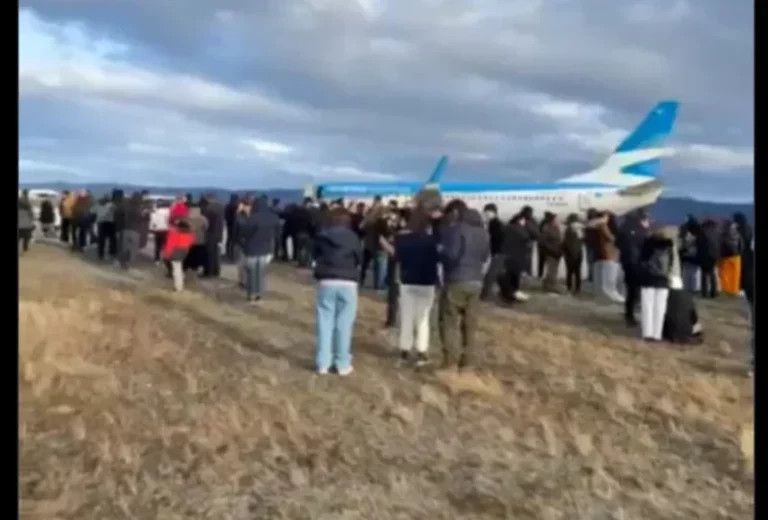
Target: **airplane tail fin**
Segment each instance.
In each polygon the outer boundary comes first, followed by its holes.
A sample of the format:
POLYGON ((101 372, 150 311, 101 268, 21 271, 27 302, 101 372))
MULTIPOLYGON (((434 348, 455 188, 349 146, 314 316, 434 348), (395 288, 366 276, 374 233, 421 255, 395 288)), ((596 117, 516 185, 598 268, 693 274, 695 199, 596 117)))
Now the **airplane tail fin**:
POLYGON ((440 158, 433 171, 426 183, 428 185, 439 184, 443 174, 448 162, 448 157, 449 156, 445 155, 440 158))
POLYGON ((432 173, 425 184, 419 192, 414 196, 413 201, 416 207, 420 207, 430 213, 442 207, 442 198, 439 185, 441 179, 448 162, 448 156, 444 155, 439 160, 432 173))
POLYGON ((617 147, 612 155, 599 167, 591 172, 564 179, 563 182, 608 182, 628 186, 646 182, 652 179, 657 178, 661 170, 661 158, 670 156, 674 154, 674 150, 664 147, 664 143, 672 132, 676 121, 680 102, 674 101, 662 101, 655 106, 645 117, 642 121, 617 147))

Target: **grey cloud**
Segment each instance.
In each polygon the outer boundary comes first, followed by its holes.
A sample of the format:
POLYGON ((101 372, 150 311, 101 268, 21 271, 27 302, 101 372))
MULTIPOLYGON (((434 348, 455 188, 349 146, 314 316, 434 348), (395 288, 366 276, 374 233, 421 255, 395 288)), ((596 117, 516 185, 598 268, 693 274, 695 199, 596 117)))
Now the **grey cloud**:
POLYGON ((561 139, 562 124, 536 115, 516 103, 526 91, 605 106, 604 125, 630 128, 658 98, 678 97, 684 102, 680 125, 698 129, 691 142, 752 146, 753 83, 752 7, 705 0, 690 4, 656 1, 620 3, 563 0, 507 2, 456 0, 441 3, 393 0, 379 13, 370 14, 353 2, 327 1, 325 10, 311 11, 307 2, 285 0, 194 2, 153 2, 142 0, 114 3, 21 0, 49 21, 81 21, 95 33, 121 39, 134 46, 125 59, 194 74, 246 90, 254 86, 299 108, 308 116, 300 123, 186 106, 181 110, 204 123, 264 134, 284 142, 299 142, 323 161, 344 158, 375 170, 416 173, 429 157, 444 153, 487 153, 489 162, 467 162, 463 170, 503 176, 508 172, 542 171, 538 175, 554 178, 569 167, 594 165, 600 158, 561 139), (536 145, 536 136, 551 136, 546 145, 536 145), (484 141, 476 136, 494 136, 484 141))

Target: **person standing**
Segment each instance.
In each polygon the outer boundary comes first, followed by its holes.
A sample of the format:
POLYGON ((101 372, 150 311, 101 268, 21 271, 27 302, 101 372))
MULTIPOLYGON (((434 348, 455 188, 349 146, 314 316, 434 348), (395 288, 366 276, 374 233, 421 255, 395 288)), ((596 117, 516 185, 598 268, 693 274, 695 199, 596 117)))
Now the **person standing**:
POLYGON ((457 210, 458 221, 454 224, 444 227, 441 233, 440 253, 443 267, 444 284, 441 292, 440 307, 440 322, 444 356, 442 368, 446 370, 460 369, 465 371, 474 369, 477 363, 476 340, 476 333, 483 276, 483 268, 490 255, 489 239, 484 227, 481 215, 476 210, 461 208, 457 210))
POLYGON ((702 223, 700 232, 697 236, 696 249, 701 278, 700 287, 702 297, 706 299, 712 299, 717 298, 719 291, 719 286, 716 271, 717 265, 721 255, 720 235, 717 223, 711 219, 705 219, 702 223))
POLYGON ((138 256, 140 248, 142 230, 144 229, 144 224, 143 201, 140 193, 135 192, 125 204, 124 211, 124 227, 122 231, 122 238, 120 246, 120 265, 125 270, 129 270, 138 256))
POLYGON ((41 203, 39 218, 43 235, 43 236, 48 237, 50 236, 51 232, 54 228, 56 218, 54 206, 50 199, 46 198, 41 203))
POLYGON ((400 276, 399 310, 400 315, 399 348, 401 361, 407 362, 411 358, 414 345, 416 350, 415 365, 420 366, 428 363, 427 353, 430 340, 430 317, 435 297, 435 290, 438 280, 438 255, 436 239, 429 233, 430 223, 429 217, 421 211, 415 210, 409 216, 405 229, 394 237, 394 259, 399 268, 400 276))
POLYGON ((563 253, 566 270, 566 289, 573 295, 580 295, 582 279, 582 268, 584 256, 584 227, 577 214, 572 214, 567 217, 563 246, 563 253))
POLYGON ((204 211, 204 215, 208 223, 206 234, 206 261, 203 276, 207 278, 218 278, 220 275, 220 245, 223 239, 224 228, 225 224, 225 212, 224 207, 216 198, 214 194, 210 193, 205 196, 206 203, 204 211))
POLYGON ((313 256, 315 260, 314 276, 317 281, 316 300, 316 337, 315 360, 317 373, 322 375, 334 368, 339 375, 346 376, 353 372, 351 347, 354 324, 356 319, 358 303, 358 287, 359 271, 362 259, 360 243, 356 235, 349 227, 349 213, 341 208, 331 210, 329 226, 319 231, 314 244, 313 256))
POLYGON ((115 243, 116 239, 115 222, 115 203, 106 196, 101 199, 96 207, 97 245, 97 255, 100 260, 104 260, 107 249, 110 256, 114 261, 117 248, 115 243))
POLYGON ((723 225, 721 240, 721 254, 718 264, 718 268, 721 292, 734 296, 738 295, 741 290, 741 254, 743 247, 741 241, 742 239, 735 222, 725 221, 723 225))
POLYGON ((363 256, 360 277, 360 287, 364 286, 369 266, 373 266, 373 286, 375 290, 383 290, 386 286, 387 253, 382 249, 381 243, 382 237, 386 239, 389 234, 389 228, 386 210, 380 202, 370 209, 364 220, 362 225, 363 233, 363 256))
POLYGON ((659 230, 651 234, 643 244, 639 261, 639 284, 641 288, 641 335, 644 340, 651 342, 657 342, 663 340, 663 327, 667 309, 669 289, 682 289, 682 283, 679 258, 676 241, 678 230, 673 225, 659 230))
POLYGON ((627 326, 633 327, 638 324, 635 315, 640 299, 640 256, 643 245, 649 236, 650 222, 646 213, 641 210, 635 214, 627 217, 618 236, 617 243, 619 248, 621 265, 624 273, 624 281, 626 288, 624 307, 624 316, 627 326))
POLYGON ((557 286, 557 279, 559 272, 560 263, 563 253, 563 235, 559 219, 554 213, 547 213, 542 223, 539 240, 538 241, 539 249, 539 254, 544 257, 544 274, 542 287, 546 293, 559 294, 557 286))
POLYGON ((165 201, 156 201, 154 209, 151 214, 150 219, 149 229, 154 238, 154 259, 155 263, 161 262, 161 257, 169 231, 170 215, 170 205, 165 201))
POLYGON ((77 197, 75 193, 65 190, 59 208, 61 218, 60 241, 69 244, 74 234, 72 219, 72 214, 77 197))
POLYGON ((162 257, 165 262, 167 262, 173 283, 174 291, 181 292, 184 288, 184 273, 183 262, 188 253, 191 246, 194 242, 194 235, 191 231, 189 224, 184 218, 180 218, 170 225, 166 239, 163 246, 162 257))
POLYGON ((497 206, 494 204, 487 204, 484 208, 484 212, 489 240, 491 259, 484 276, 481 294, 481 300, 487 301, 491 299, 493 288, 497 283, 499 276, 503 273, 504 267, 504 256, 501 252, 504 236, 504 230, 503 225, 498 216, 497 206))
POLYGON ((519 213, 512 218, 504 229, 504 239, 502 243, 501 252, 504 257, 504 270, 499 279, 500 295, 505 302, 509 303, 525 301, 527 297, 521 293, 520 288, 522 275, 524 271, 527 259, 527 245, 529 241, 528 227, 523 214, 519 213))
POLYGON ((279 224, 279 218, 275 212, 265 204, 265 198, 253 199, 250 215, 242 220, 239 231, 239 236, 242 242, 243 251, 245 256, 246 298, 249 303, 254 303, 261 300, 266 288, 266 270, 274 251, 274 242, 277 235, 279 224))
POLYGON ((224 215, 226 228, 225 256, 228 262, 235 262, 235 248, 236 242, 234 228, 237 217, 237 213, 240 202, 239 198, 237 194, 232 194, 228 203, 225 207, 224 215))
POLYGON ((745 279, 745 276, 749 276, 745 271, 744 259, 746 254, 750 249, 754 236, 752 227, 749 224, 745 215, 741 211, 733 214, 733 222, 736 224, 737 230, 741 238, 742 251, 741 252, 742 259, 740 280, 741 282, 741 290, 746 291, 744 283, 745 279))
POLYGON ((34 217, 31 204, 28 195, 28 191, 24 190, 18 200, 18 243, 20 243, 22 248, 22 254, 28 251, 30 242, 35 225, 34 222, 34 217))
POLYGON ((190 230, 194 236, 194 240, 184 261, 184 270, 186 271, 191 269, 194 273, 198 273, 200 268, 207 265, 207 233, 208 223, 199 206, 189 206, 188 215, 186 219, 190 226, 190 230))

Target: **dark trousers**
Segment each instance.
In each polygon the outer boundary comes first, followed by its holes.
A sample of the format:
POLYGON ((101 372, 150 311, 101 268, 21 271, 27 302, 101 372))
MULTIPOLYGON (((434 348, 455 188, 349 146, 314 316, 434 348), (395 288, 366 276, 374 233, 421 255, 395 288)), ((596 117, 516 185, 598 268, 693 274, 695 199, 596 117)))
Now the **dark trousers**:
POLYGON ((635 313, 640 302, 640 298, 641 290, 638 278, 637 268, 630 266, 623 266, 624 276, 624 281, 626 290, 624 306, 624 314, 625 320, 629 323, 633 323, 636 321, 635 317, 635 313))
POLYGON ((582 276, 581 274, 583 262, 583 257, 572 258, 565 256, 566 276, 566 284, 567 290, 573 294, 579 294, 581 290, 582 276))
POLYGON ((115 225, 113 222, 103 222, 98 224, 97 243, 97 250, 98 258, 102 261, 105 257, 105 250, 106 248, 111 258, 117 258, 117 239, 115 225))
POLYGON ((207 260, 207 248, 205 244, 193 244, 190 248, 183 262, 183 268, 185 271, 190 270, 196 273, 200 267, 205 267, 207 260))
POLYGON ((503 274, 505 256, 500 254, 494 254, 492 257, 483 280, 480 297, 483 300, 487 300, 491 299, 494 285, 498 282, 499 276, 503 274))
POLYGON ((397 319, 399 304, 399 283, 397 283, 397 267, 396 263, 391 258, 387 265, 387 270, 386 277, 387 289, 386 312, 385 327, 396 327, 397 319))
POLYGON ((206 261, 204 265, 204 276, 216 278, 220 276, 220 264, 221 266, 220 258, 219 243, 216 241, 210 241, 206 243, 206 261))
POLYGON ((294 254, 299 266, 302 267, 311 267, 312 257, 310 248, 311 246, 311 236, 307 233, 298 233, 295 238, 294 245, 294 254))
POLYGON ((284 244, 282 239, 283 231, 282 233, 282 226, 275 235, 274 238, 274 249, 273 256, 274 262, 284 258, 285 255, 284 250, 285 252, 284 244))
POLYGON ((441 339, 443 346, 443 368, 468 368, 476 366, 477 362, 476 341, 476 334, 479 316, 481 283, 449 283, 444 286, 441 292, 439 310, 439 327, 441 339))
POLYGON ((532 268, 533 248, 533 244, 529 244, 526 248, 525 262, 522 269, 522 273, 525 273, 532 277, 532 268))
POLYGON ((120 257, 120 264, 123 269, 130 269, 139 255, 140 248, 141 234, 140 232, 132 229, 126 229, 121 232, 120 257))
POLYGON ((70 234, 71 230, 72 222, 70 218, 61 218, 60 235, 60 241, 65 243, 69 243, 70 239, 70 234))
POLYGON ((543 278, 546 272, 546 268, 547 254, 543 248, 538 248, 538 256, 537 275, 539 279, 543 278))
POLYGON ((500 295, 505 302, 510 303, 515 301, 515 294, 520 290, 522 271, 518 265, 519 264, 505 261, 505 267, 503 272, 499 275, 498 280, 500 295))
POLYGON ((718 288, 715 268, 716 268, 715 264, 706 263, 702 263, 700 270, 701 282, 700 284, 701 294, 703 298, 716 298, 718 295, 718 288))
POLYGON ((363 251, 361 267, 360 282, 360 286, 363 287, 365 283, 367 272, 369 267, 373 262, 374 289, 379 290, 383 289, 386 284, 386 272, 383 273, 386 256, 379 251, 373 251, 366 248, 363 251))
POLYGON ((168 233, 167 231, 154 231, 154 261, 159 262, 161 258, 162 251, 165 245, 167 239, 168 233))
POLYGON ((29 246, 32 234, 32 229, 18 229, 18 240, 21 244, 22 248, 22 252, 28 252, 29 246))
POLYGON ((86 246, 91 233, 89 221, 85 220, 86 221, 78 221, 75 223, 74 234, 72 242, 72 250, 77 251, 82 251, 86 246))
POLYGON ((595 254, 594 249, 590 246, 586 246, 587 262, 587 278, 589 282, 593 281, 594 274, 595 254))
POLYGON ((234 229, 234 225, 228 223, 227 228, 227 237, 225 245, 225 256, 228 262, 235 262, 235 252, 236 240, 234 229))

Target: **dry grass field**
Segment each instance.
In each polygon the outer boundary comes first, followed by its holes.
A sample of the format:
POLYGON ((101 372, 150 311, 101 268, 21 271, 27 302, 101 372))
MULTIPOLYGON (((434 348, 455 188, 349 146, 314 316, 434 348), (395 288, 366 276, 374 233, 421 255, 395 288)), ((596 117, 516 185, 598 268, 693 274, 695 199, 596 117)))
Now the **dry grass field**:
POLYGON ((268 297, 259 308, 243 305, 239 294, 226 284, 174 296, 154 266, 130 275, 110 267, 97 267, 59 248, 37 244, 20 261, 20 506, 23 519, 239 519, 385 520, 532 519, 751 519, 754 500, 752 464, 753 389, 744 372, 745 322, 732 303, 705 307, 708 344, 688 351, 648 346, 627 336, 617 312, 599 317, 589 303, 563 305, 560 299, 537 294, 524 311, 487 306, 481 332, 486 369, 481 375, 444 378, 398 366, 388 338, 380 332, 384 305, 373 298, 363 298, 355 338, 355 373, 347 378, 312 374, 313 348, 312 290, 305 273, 276 265, 268 297))

